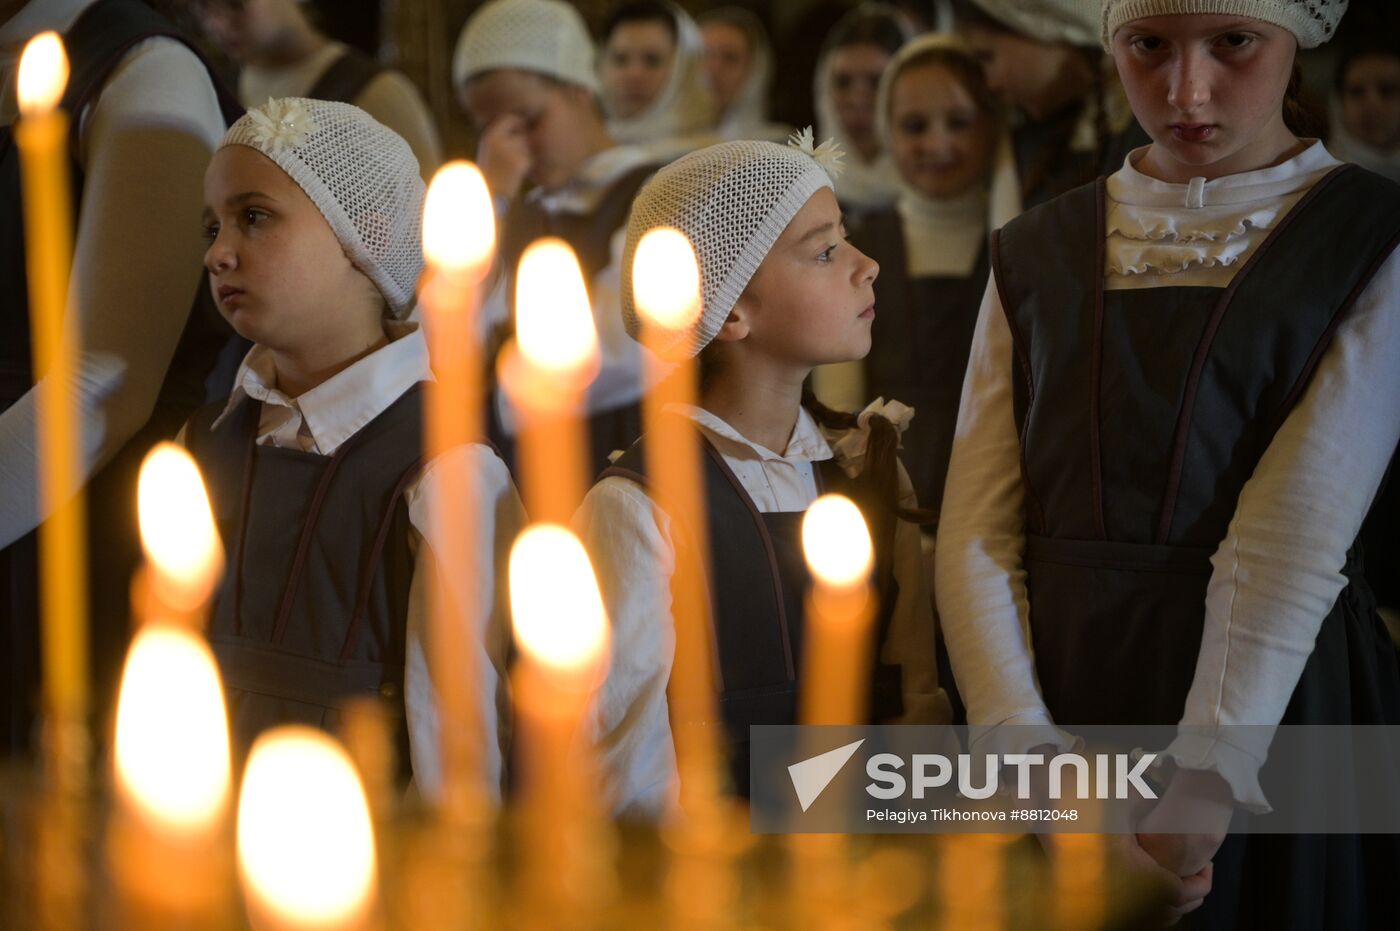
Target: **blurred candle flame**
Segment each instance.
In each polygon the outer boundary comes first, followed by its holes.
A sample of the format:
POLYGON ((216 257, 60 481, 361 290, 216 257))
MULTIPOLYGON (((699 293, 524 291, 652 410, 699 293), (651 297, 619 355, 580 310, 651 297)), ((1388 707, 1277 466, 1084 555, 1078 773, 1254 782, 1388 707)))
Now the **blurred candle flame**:
POLYGON ((558 374, 593 375, 599 361, 598 338, 588 294, 577 258, 566 242, 548 236, 532 243, 521 258, 516 278, 516 337, 520 352, 534 367, 558 374))
POLYGON ((160 443, 143 460, 138 485, 138 512, 141 538, 159 597, 178 610, 191 610, 209 598, 223 571, 224 555, 207 493, 198 468, 188 452, 173 443, 160 443))
POLYGON ((636 307, 646 322, 670 331, 679 332, 689 329, 700 315, 701 309, 699 268, 691 243, 680 231, 668 226, 649 230, 638 243, 633 262, 633 285, 636 307))
POLYGON ((873 562, 873 549, 868 527, 859 509, 850 499, 840 495, 822 495, 808 509, 802 521, 802 537, 804 552, 810 569, 819 582, 834 588, 849 588, 863 583, 868 579, 873 562))
POLYGON ((455 159, 438 170, 433 177, 427 192, 422 224, 422 240, 425 257, 430 265, 451 273, 484 273, 495 246, 495 216, 489 191, 479 170, 473 163, 455 159))
POLYGON ((21 57, 18 71, 17 94, 21 114, 27 116, 34 115, 53 110, 62 98, 69 76, 69 64, 61 38, 55 31, 47 31, 37 35, 26 44, 21 57))
POLYGON ((123 675, 116 718, 115 762, 118 787, 148 822, 167 835, 195 836, 214 828, 225 811, 231 791, 229 735, 220 675, 209 647, 198 635, 174 626, 149 626, 138 633, 128 654, 123 675))
POLYGON ((509 585, 515 638, 525 654, 548 669, 568 675, 585 675, 599 668, 608 645, 608 622, 594 572, 583 545, 570 530, 554 524, 536 524, 523 531, 512 546, 509 563, 509 585))
POLYGON ((374 895, 376 868, 375 842, 364 789, 346 751, 326 733, 304 726, 283 726, 267 731, 254 743, 244 774, 237 821, 237 854, 240 871, 251 899, 281 922, 297 927, 341 927, 354 924, 366 914, 374 895))

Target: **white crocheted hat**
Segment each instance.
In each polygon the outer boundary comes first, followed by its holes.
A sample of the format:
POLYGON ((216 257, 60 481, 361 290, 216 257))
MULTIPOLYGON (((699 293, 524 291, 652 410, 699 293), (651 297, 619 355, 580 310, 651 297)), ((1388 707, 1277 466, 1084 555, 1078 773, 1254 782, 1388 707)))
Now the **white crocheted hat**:
POLYGON ((841 153, 830 142, 814 148, 810 127, 786 145, 748 140, 725 142, 695 151, 662 168, 639 192, 632 207, 624 245, 621 305, 625 328, 634 339, 640 338, 640 322, 634 302, 632 266, 639 241, 651 228, 674 226, 690 240, 699 263, 703 311, 692 330, 676 334, 672 345, 660 347, 668 358, 693 357, 713 340, 762 261, 794 216, 819 188, 832 188, 832 174, 839 173, 841 153))
POLYGON ((572 5, 556 0, 492 0, 480 8, 464 26, 455 49, 453 67, 454 86, 460 88, 473 76, 496 69, 521 69, 546 75, 587 89, 596 95, 600 90, 595 68, 595 48, 583 18, 572 5))
POLYGON ((1096 47, 1099 43, 1100 21, 1100 0, 971 0, 987 15, 1018 33, 1031 38, 1050 43, 1061 42, 1082 47, 1096 47))
POLYGON ((1113 34, 1121 25, 1144 17, 1181 14, 1213 14, 1241 16, 1270 23, 1294 33, 1300 48, 1309 49, 1319 46, 1332 38, 1347 9, 1349 0, 1103 0, 1101 41, 1106 49, 1110 46, 1113 34))
POLYGON ((424 263, 421 240, 421 223, 425 193, 418 162, 405 140, 352 104, 302 98, 281 98, 249 110, 230 127, 218 148, 242 144, 266 155, 297 183, 321 212, 354 265, 372 280, 396 317, 403 317, 413 305, 415 291, 424 263))

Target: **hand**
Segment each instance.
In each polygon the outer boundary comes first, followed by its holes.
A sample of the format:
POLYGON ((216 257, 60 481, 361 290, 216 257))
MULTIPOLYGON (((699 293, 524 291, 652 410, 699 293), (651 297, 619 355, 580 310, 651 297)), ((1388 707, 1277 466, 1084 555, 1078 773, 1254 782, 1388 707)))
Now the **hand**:
POLYGON ((1213 864, 1208 863, 1199 871, 1191 875, 1181 876, 1161 866, 1153 856, 1141 846, 1134 835, 1112 835, 1109 842, 1111 854, 1118 867, 1143 882, 1152 884, 1161 889, 1165 900, 1165 910, 1158 916, 1162 926, 1175 925, 1182 917, 1199 908, 1211 890, 1213 879, 1213 864))
POLYGON ((477 163, 489 188, 493 194, 514 198, 519 192, 532 167, 532 158, 527 137, 525 119, 517 114, 508 114, 490 122, 482 133, 478 146, 477 163))
POLYGON ((1157 863, 1179 876, 1193 875, 1209 864, 1224 841, 1233 813, 1233 800, 1228 784, 1217 774, 1207 771, 1178 769, 1160 800, 1138 825, 1137 842, 1157 863))

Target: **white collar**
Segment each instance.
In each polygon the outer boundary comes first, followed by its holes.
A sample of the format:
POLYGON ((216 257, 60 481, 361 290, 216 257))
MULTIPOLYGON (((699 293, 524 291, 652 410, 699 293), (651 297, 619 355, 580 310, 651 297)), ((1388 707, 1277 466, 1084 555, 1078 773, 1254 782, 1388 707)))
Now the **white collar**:
POLYGON ((535 189, 527 196, 548 213, 587 213, 595 208, 613 184, 625 174, 649 162, 651 157, 641 147, 623 144, 615 145, 594 154, 584 161, 575 177, 564 184, 552 189, 535 189))
POLYGON ((900 196, 896 206, 899 213, 906 223, 922 228, 949 229, 985 228, 988 220, 988 192, 985 186, 979 185, 965 193, 945 198, 932 198, 915 189, 907 183, 902 183, 900 196))
POLYGON ((664 409, 684 415, 694 421, 722 453, 745 458, 785 462, 790 464, 819 461, 833 458, 833 451, 810 413, 802 407, 784 453, 777 453, 745 437, 725 421, 708 410, 697 406, 670 404, 664 409))
POLYGON ((1321 141, 1313 140, 1301 153, 1279 164, 1261 169, 1228 175, 1209 181, 1199 177, 1184 184, 1161 181, 1140 172, 1136 166, 1148 149, 1146 145, 1127 154, 1123 167, 1108 178, 1108 194, 1115 202, 1137 206, 1193 208, 1240 204, 1280 197, 1310 188, 1323 174, 1340 164, 1326 149, 1321 141))
POLYGON ((402 321, 385 323, 385 329, 391 341, 300 396, 292 399, 276 388, 276 373, 270 351, 261 346, 254 346, 240 366, 229 401, 213 426, 217 426, 247 398, 271 405, 293 408, 299 411, 317 450, 324 455, 331 455, 339 446, 385 410, 416 383, 433 380, 426 342, 418 323, 402 321))

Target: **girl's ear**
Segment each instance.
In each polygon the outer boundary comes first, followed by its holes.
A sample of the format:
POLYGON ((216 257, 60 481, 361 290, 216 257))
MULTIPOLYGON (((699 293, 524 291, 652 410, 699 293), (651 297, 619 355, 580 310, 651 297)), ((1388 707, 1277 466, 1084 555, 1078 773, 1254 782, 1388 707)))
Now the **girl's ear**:
POLYGON ((746 338, 750 332, 750 321, 753 309, 749 298, 746 294, 741 296, 732 308, 717 334, 715 339, 723 341, 737 341, 746 338))

